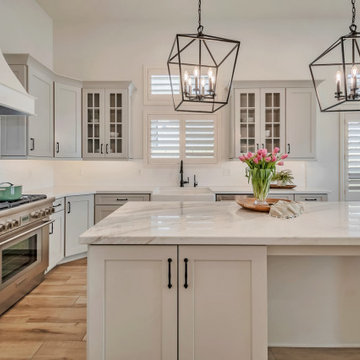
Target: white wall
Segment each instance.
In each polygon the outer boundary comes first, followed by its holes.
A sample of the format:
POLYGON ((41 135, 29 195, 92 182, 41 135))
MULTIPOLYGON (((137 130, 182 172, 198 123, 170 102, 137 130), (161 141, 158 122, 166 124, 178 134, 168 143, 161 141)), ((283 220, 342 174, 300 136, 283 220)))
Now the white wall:
POLYGON ((39 61, 51 68, 53 67, 53 24, 52 20, 35 0, 0 0, 0 47, 3 53, 29 53, 39 61))
MULTIPOLYGON (((143 154, 142 142, 143 132, 143 66, 165 66, 170 47, 177 32, 194 30, 195 24, 189 22, 169 23, 163 22, 113 22, 92 24, 84 22, 70 23, 54 22, 54 66, 57 72, 88 80, 133 80, 137 89, 134 100, 133 119, 134 128, 133 141, 135 158, 142 158, 143 154)), ((318 21, 314 20, 242 20, 237 22, 213 23, 209 24, 208 33, 222 35, 242 41, 235 80, 309 80, 308 64, 346 29, 344 21, 326 20, 318 21)), ((338 200, 339 156, 338 115, 319 114, 317 129, 318 162, 289 162, 286 167, 294 170, 297 184, 330 189, 332 193, 329 199, 338 200)), ((112 172, 115 167, 119 173, 133 174, 136 182, 145 182, 175 185, 177 180, 177 172, 175 167, 165 169, 149 168, 140 161, 133 164, 118 163, 114 166, 98 161, 95 166, 84 162, 77 164, 74 178, 61 175, 64 164, 56 164, 57 182, 81 182, 81 171, 89 171, 92 167, 102 174, 105 181, 112 181, 112 172)), ((222 121, 222 162, 216 166, 188 168, 189 175, 197 171, 201 184, 230 185, 245 183, 241 166, 236 162, 227 162, 228 150, 229 116, 224 115, 222 121)), ((130 177, 122 175, 117 181, 128 182, 130 177)))

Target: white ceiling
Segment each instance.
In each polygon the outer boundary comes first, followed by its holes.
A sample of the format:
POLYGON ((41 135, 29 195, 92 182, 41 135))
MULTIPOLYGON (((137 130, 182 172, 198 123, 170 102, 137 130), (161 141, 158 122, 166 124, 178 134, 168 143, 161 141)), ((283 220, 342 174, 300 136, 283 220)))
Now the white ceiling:
MULTIPOLYGON (((36 0, 55 21, 99 21, 147 19, 152 20, 192 19, 196 18, 197 0, 36 0)), ((240 19, 268 18, 272 19, 279 18, 345 18, 351 18, 351 7, 350 0, 203 0, 203 15, 205 24, 207 19, 235 20, 240 19)))

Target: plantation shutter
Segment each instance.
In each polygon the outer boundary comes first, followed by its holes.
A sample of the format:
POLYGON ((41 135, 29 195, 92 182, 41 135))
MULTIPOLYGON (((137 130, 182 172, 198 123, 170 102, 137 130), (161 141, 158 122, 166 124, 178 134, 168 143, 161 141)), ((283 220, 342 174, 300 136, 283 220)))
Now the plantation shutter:
MULTIPOLYGON (((151 95, 170 95, 172 94, 171 89, 170 79, 168 75, 151 75, 151 95)), ((179 89, 180 85, 179 80, 179 76, 172 76, 174 91, 175 94, 179 94, 180 90, 179 89)))
POLYGON ((162 120, 150 119, 150 155, 151 159, 178 159, 180 156, 180 121, 175 119, 171 120, 162 120))
POLYGON ((215 159, 216 155, 215 146, 216 146, 215 139, 216 136, 215 131, 215 121, 212 119, 207 120, 197 119, 192 120, 187 118, 185 121, 185 159, 215 159))
POLYGON ((348 120, 346 123, 346 129, 345 156, 345 183, 346 185, 345 190, 346 200, 360 200, 360 120, 358 121, 348 120))

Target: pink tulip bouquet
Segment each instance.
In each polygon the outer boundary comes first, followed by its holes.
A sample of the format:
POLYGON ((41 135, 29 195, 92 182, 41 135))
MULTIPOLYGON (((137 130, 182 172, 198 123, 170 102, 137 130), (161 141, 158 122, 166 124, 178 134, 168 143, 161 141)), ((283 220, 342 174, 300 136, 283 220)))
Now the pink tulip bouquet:
POLYGON ((279 154, 280 149, 276 146, 271 153, 268 153, 267 149, 260 149, 254 154, 250 152, 239 157, 240 161, 247 164, 246 174, 247 175, 249 183, 251 179, 255 200, 255 204, 263 205, 267 205, 266 199, 269 192, 271 180, 276 170, 276 165, 280 166, 284 165, 284 161, 288 156, 288 154, 279 154))

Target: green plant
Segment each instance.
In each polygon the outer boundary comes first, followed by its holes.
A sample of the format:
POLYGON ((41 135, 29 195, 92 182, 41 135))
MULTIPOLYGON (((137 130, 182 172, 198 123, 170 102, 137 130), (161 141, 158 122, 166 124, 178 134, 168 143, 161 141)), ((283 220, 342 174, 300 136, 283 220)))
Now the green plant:
POLYGON ((294 176, 293 178, 292 171, 288 169, 287 169, 276 173, 275 174, 272 178, 273 181, 278 181, 284 184, 293 184, 294 176))

